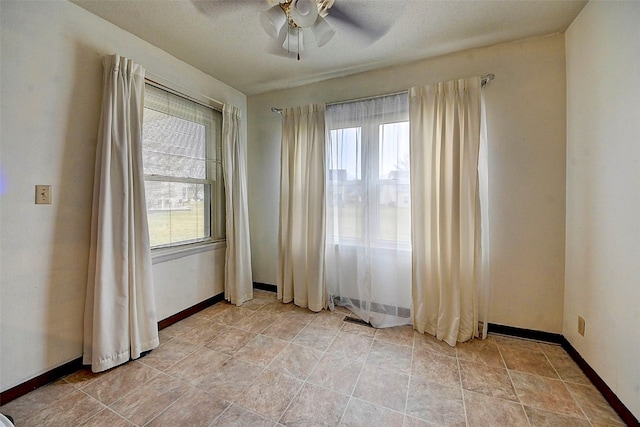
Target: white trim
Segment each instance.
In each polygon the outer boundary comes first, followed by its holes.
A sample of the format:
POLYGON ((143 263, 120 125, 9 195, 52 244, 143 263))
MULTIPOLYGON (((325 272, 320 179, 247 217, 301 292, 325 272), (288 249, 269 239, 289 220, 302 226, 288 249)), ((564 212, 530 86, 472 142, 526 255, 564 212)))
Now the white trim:
POLYGON ((213 242, 201 243, 163 248, 152 249, 152 264, 157 264, 192 255, 219 249, 226 249, 226 240, 213 242))

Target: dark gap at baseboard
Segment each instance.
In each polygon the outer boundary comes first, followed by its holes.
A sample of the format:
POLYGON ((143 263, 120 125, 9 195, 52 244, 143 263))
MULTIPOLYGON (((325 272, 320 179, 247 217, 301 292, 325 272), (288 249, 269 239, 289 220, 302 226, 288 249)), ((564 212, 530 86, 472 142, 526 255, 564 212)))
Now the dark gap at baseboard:
POLYGON ((561 342, 562 347, 570 356, 605 399, 628 426, 640 426, 640 422, 635 416, 624 404, 604 381, 582 357, 566 338, 563 335, 561 342))
MULTIPOLYGON (((82 356, 48 371, 25 382, 0 393, 0 405, 3 405, 36 389, 78 371, 84 367, 82 356)), ((224 300, 224 292, 212 297, 158 322, 158 330, 163 329, 200 311, 212 305, 224 300)))
POLYGON ((564 337, 560 334, 533 330, 490 323, 486 326, 488 327, 488 332, 498 334, 511 336, 550 343, 561 345, 564 337))
POLYGON ((362 325, 373 328, 373 327, 370 323, 363 320, 359 318, 351 316, 345 316, 343 320, 343 321, 352 323, 362 325))
POLYGON ((277 286, 275 285, 268 284, 256 282, 253 282, 253 288, 269 292, 277 293, 277 286))
POLYGON ((629 426, 640 426, 638 419, 631 412, 595 371, 589 365, 563 335, 552 333, 494 324, 488 323, 488 332, 545 342, 561 345, 596 388, 603 396, 624 422, 629 426))
POLYGON ((161 330, 190 316, 208 307, 224 300, 224 293, 221 293, 214 296, 192 306, 175 314, 164 319, 158 322, 158 329, 161 330))
POLYGON ((42 386, 55 381, 63 377, 71 374, 83 368, 82 359, 84 358, 80 357, 78 358, 52 369, 25 382, 0 393, 0 405, 3 405, 36 389, 42 386))

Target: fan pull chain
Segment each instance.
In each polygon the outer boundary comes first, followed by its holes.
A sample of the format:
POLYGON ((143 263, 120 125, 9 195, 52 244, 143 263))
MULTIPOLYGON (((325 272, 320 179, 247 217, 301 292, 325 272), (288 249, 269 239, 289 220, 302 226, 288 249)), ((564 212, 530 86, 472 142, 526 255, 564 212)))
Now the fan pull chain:
POLYGON ((300 29, 298 26, 298 47, 297 60, 300 61, 300 52, 301 48, 300 39, 300 29))

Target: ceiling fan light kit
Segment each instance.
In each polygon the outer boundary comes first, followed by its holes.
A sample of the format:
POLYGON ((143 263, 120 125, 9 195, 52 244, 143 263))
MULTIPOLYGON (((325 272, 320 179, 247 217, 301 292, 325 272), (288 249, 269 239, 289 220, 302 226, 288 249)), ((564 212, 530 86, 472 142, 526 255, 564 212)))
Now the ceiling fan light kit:
POLYGON ((260 13, 259 18, 260 24, 268 35, 276 40, 287 26, 286 35, 282 47, 288 52, 297 53, 299 58, 299 54, 303 49, 303 29, 310 28, 314 35, 318 47, 325 45, 334 35, 335 31, 323 17, 327 15, 329 9, 333 4, 333 0, 281 0, 278 4, 260 13))

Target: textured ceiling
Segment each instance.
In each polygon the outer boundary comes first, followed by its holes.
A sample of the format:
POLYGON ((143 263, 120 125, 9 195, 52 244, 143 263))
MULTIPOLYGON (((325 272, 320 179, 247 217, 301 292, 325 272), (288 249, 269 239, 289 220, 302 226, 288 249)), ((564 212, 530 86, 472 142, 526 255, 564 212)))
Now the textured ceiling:
POLYGON ((338 9, 367 31, 358 30, 330 13, 326 20, 337 30, 335 36, 323 47, 317 48, 312 33, 304 32, 305 48, 300 60, 270 53, 273 43, 258 23, 258 13, 269 8, 269 4, 264 0, 72 0, 72 2, 137 36, 248 95, 301 85, 330 78, 440 55, 462 50, 564 31, 587 2, 562 0, 526 1, 504 0, 500 1, 362 0, 335 0, 338 9))

